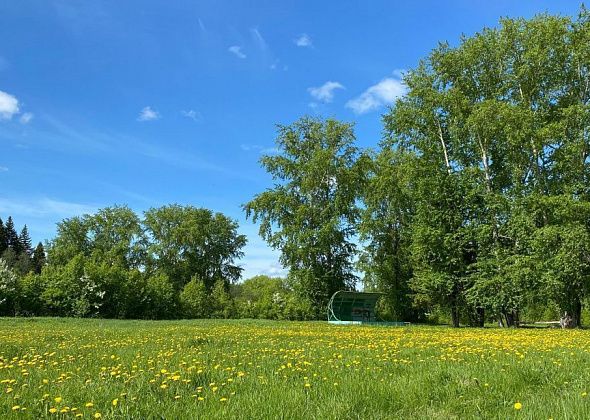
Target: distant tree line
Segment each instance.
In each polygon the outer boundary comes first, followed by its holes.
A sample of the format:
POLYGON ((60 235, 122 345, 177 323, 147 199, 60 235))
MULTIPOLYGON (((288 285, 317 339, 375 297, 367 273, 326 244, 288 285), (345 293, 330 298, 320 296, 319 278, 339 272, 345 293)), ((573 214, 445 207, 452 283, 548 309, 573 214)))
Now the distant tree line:
POLYGON ((383 135, 377 150, 358 148, 352 124, 330 119, 304 117, 292 124, 278 126, 277 153, 261 157, 261 165, 272 177, 273 185, 242 206, 247 216, 260 225, 260 236, 281 253, 280 261, 289 270, 286 280, 261 276, 239 283, 241 268, 234 262, 242 256, 246 238, 237 233, 237 223, 223 215, 195 207, 172 205, 146 211, 141 219, 127 207, 113 207, 59 222, 56 237, 48 243, 46 264, 42 247, 32 252, 26 229, 17 235, 10 217, 0 232, 0 313, 20 314, 149 318, 194 317, 257 317, 283 319, 324 319, 327 302, 334 292, 359 286, 385 293, 378 307, 383 318, 412 321, 447 320, 452 324, 518 326, 520 322, 568 314, 578 327, 590 292, 590 13, 583 6, 577 18, 543 15, 529 19, 503 19, 497 29, 485 29, 453 46, 443 42, 403 78, 407 91, 382 117, 383 135))
POLYGON ((47 254, 41 244, 32 252, 26 225, 17 236, 11 216, 1 227, 3 252, 0 261, 0 315, 166 319, 177 318, 229 318, 240 317, 282 319, 306 319, 312 316, 311 309, 298 300, 285 280, 261 276, 236 284, 242 270, 235 262, 243 253, 246 238, 237 232, 238 224, 222 214, 190 206, 170 205, 145 211, 142 219, 127 207, 109 207, 92 214, 66 219, 57 224, 57 236, 47 244, 47 254))
POLYGON ((39 274, 45 262, 45 251, 42 243, 40 241, 34 250, 32 247, 32 242, 26 225, 25 224, 18 235, 11 215, 7 217, 5 224, 0 217, 0 258, 4 261, 8 268, 13 270, 17 273, 22 275, 32 271, 39 274))

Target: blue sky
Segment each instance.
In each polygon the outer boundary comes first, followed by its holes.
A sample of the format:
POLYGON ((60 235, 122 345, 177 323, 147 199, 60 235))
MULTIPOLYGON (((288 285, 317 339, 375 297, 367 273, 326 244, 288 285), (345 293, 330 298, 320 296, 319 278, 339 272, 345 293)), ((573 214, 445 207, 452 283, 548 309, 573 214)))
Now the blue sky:
POLYGON ((212 208, 238 220, 249 241, 242 263, 245 277, 260 273, 281 274, 276 251, 270 250, 257 235, 257 227, 245 220, 240 205, 272 184, 257 162, 262 153, 273 153, 276 123, 289 123, 306 114, 327 116, 355 122, 359 146, 375 147, 381 136, 380 116, 403 89, 398 72, 414 67, 440 40, 456 44, 461 34, 471 35, 485 26, 495 26, 501 16, 526 17, 543 12, 573 15, 578 11, 579 1, 342 1, 336 2, 308 1, 134 1, 21 0, 0 2, 0 217, 14 216, 17 226, 27 224, 35 241, 52 238, 58 220, 114 204, 126 204, 138 212, 172 202, 212 208))

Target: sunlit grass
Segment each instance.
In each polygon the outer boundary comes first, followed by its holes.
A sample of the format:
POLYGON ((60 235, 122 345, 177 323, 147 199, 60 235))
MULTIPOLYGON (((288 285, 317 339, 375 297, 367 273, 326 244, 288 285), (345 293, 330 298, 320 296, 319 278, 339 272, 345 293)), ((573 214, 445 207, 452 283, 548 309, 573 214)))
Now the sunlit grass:
POLYGON ((353 418, 590 418, 590 403, 586 393, 590 391, 590 332, 551 330, 452 329, 439 327, 403 327, 399 328, 334 326, 323 323, 258 322, 250 321, 195 321, 159 322, 47 319, 0 319, 0 418, 96 418, 130 418, 353 418))

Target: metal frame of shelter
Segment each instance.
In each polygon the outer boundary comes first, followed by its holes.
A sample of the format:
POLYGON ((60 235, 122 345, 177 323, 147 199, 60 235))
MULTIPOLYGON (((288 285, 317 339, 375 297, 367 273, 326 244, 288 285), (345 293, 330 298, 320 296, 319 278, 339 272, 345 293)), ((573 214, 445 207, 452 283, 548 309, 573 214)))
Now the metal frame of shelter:
POLYGON ((375 309, 378 300, 384 293, 371 292, 337 291, 331 297, 328 304, 327 314, 329 323, 338 324, 354 324, 352 325, 368 324, 398 326, 405 326, 410 324, 406 322, 388 322, 377 319, 375 309))

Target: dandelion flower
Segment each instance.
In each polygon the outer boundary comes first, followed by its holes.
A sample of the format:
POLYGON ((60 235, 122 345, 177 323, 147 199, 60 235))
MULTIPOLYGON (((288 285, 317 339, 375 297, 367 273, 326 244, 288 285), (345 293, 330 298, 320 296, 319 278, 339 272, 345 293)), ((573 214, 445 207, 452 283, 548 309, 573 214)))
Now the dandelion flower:
POLYGON ((522 404, 520 402, 516 402, 514 405, 514 409, 517 410, 521 410, 522 408, 522 404))

